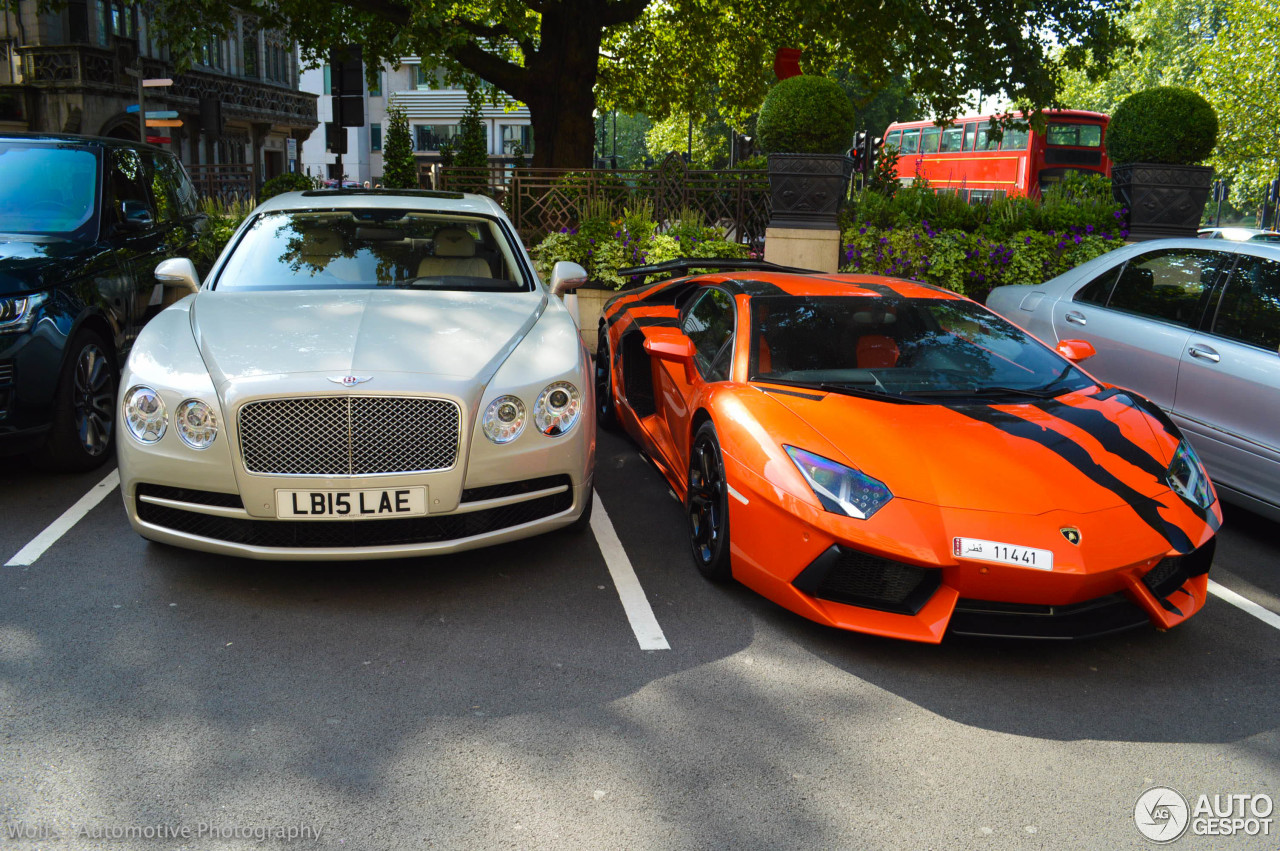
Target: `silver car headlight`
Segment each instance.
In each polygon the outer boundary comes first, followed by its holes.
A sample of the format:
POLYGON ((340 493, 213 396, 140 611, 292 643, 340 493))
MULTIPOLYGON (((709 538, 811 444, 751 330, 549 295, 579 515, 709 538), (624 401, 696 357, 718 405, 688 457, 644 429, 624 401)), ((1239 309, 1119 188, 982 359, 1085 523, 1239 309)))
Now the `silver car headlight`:
POLYGON ((859 471, 813 453, 787 445, 783 446, 826 511, 841 514, 858 519, 868 519, 892 499, 893 495, 887 486, 878 480, 859 471))
POLYGON ((184 443, 195 449, 206 449, 215 441, 218 431, 218 423, 212 407, 200 399, 187 399, 178 406, 176 419, 179 435, 184 443))
POLYGON ((1171 488, 1186 500, 1203 509, 1207 509, 1216 499, 1203 466, 1190 444, 1184 439, 1180 444, 1167 470, 1166 477, 1171 488))
POLYGON ((524 402, 516 396, 506 395, 496 399, 488 406, 482 420, 482 428, 487 438, 495 444, 506 444, 516 439, 522 432, 527 421, 527 412, 524 402))
POLYGON ((129 432, 135 439, 144 444, 153 444, 160 440, 166 431, 168 422, 166 406, 157 392, 151 388, 144 385, 138 385, 133 387, 125 394, 123 408, 124 419, 129 432))
POLYGON ((582 398, 578 389, 572 383, 561 381, 550 385, 542 391, 534 405, 534 424, 538 431, 547 436, 560 436, 570 431, 580 418, 582 410, 582 398))
POLYGON ((46 293, 37 293, 32 295, 0 299, 0 333, 13 332, 23 332, 29 329, 34 320, 37 309, 47 298, 46 293))

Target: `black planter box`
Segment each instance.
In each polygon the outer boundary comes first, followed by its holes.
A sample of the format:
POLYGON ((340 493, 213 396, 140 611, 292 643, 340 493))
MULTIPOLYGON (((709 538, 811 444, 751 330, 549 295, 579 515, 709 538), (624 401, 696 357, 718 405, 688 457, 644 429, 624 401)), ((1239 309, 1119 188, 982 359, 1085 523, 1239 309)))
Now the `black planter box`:
POLYGON ((1160 164, 1135 163, 1112 166, 1113 197, 1128 209, 1129 239, 1135 241, 1171 237, 1195 237, 1211 190, 1213 171, 1212 167, 1160 164))
POLYGON ((775 153, 768 156, 768 171, 772 203, 772 215, 768 226, 772 228, 838 229, 837 217, 845 199, 854 164, 850 156, 840 155, 775 153))

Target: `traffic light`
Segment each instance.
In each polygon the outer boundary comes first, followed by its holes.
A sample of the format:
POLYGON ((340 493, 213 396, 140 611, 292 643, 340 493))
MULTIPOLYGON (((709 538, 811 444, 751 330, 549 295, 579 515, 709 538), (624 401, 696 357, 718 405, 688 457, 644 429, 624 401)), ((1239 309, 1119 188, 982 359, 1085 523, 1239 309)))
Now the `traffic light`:
POLYGON ((872 137, 868 132, 864 140, 864 150, 862 159, 864 171, 864 175, 874 173, 877 154, 882 143, 881 137, 872 137))
POLYGON ((357 127, 365 125, 364 104, 364 73, 362 57, 362 47, 358 45, 343 45, 333 47, 330 51, 329 59, 333 97, 333 121, 342 127, 357 127))
POLYGON ((855 173, 861 174, 865 174, 865 140, 867 133, 863 131, 859 131, 855 134, 853 145, 849 152, 849 156, 853 159, 853 168, 855 173))
POLYGON ((336 122, 325 122, 325 148, 327 153, 343 155, 347 153, 347 128, 336 122))

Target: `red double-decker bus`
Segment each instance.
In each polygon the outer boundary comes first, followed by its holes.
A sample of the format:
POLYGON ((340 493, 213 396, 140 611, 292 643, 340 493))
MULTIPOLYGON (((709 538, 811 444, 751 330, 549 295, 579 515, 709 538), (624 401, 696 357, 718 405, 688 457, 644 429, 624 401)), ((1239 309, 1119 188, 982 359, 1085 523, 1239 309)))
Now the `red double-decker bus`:
POLYGON ((999 194, 1035 196, 1070 172, 1079 171, 1111 176, 1111 164, 1105 149, 1106 128, 1110 117, 1106 114, 1073 110, 1050 110, 1045 113, 1047 124, 1043 133, 1028 129, 1006 129, 998 142, 989 134, 989 115, 960 118, 944 129, 929 121, 900 122, 889 126, 883 137, 885 145, 893 145, 899 152, 898 175, 905 185, 924 177, 934 189, 961 192, 971 201, 987 200, 999 194))

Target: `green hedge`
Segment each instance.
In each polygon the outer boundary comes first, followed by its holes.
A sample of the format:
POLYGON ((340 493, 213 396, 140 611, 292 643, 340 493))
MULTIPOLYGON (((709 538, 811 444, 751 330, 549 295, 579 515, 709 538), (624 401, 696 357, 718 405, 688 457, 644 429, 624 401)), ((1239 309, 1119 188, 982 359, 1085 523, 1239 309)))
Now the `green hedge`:
POLYGON ((1138 163, 1197 164, 1208 158, 1217 144, 1218 120, 1215 110, 1202 96, 1186 88, 1165 86, 1137 92, 1126 98, 1116 109, 1107 128, 1106 144, 1109 157, 1116 164, 1138 163))
POLYGON ((769 153, 837 154, 846 152, 851 144, 856 114, 852 103, 845 91, 834 81, 818 76, 799 75, 780 81, 767 94, 761 107, 757 124, 757 134, 762 148, 769 153))

